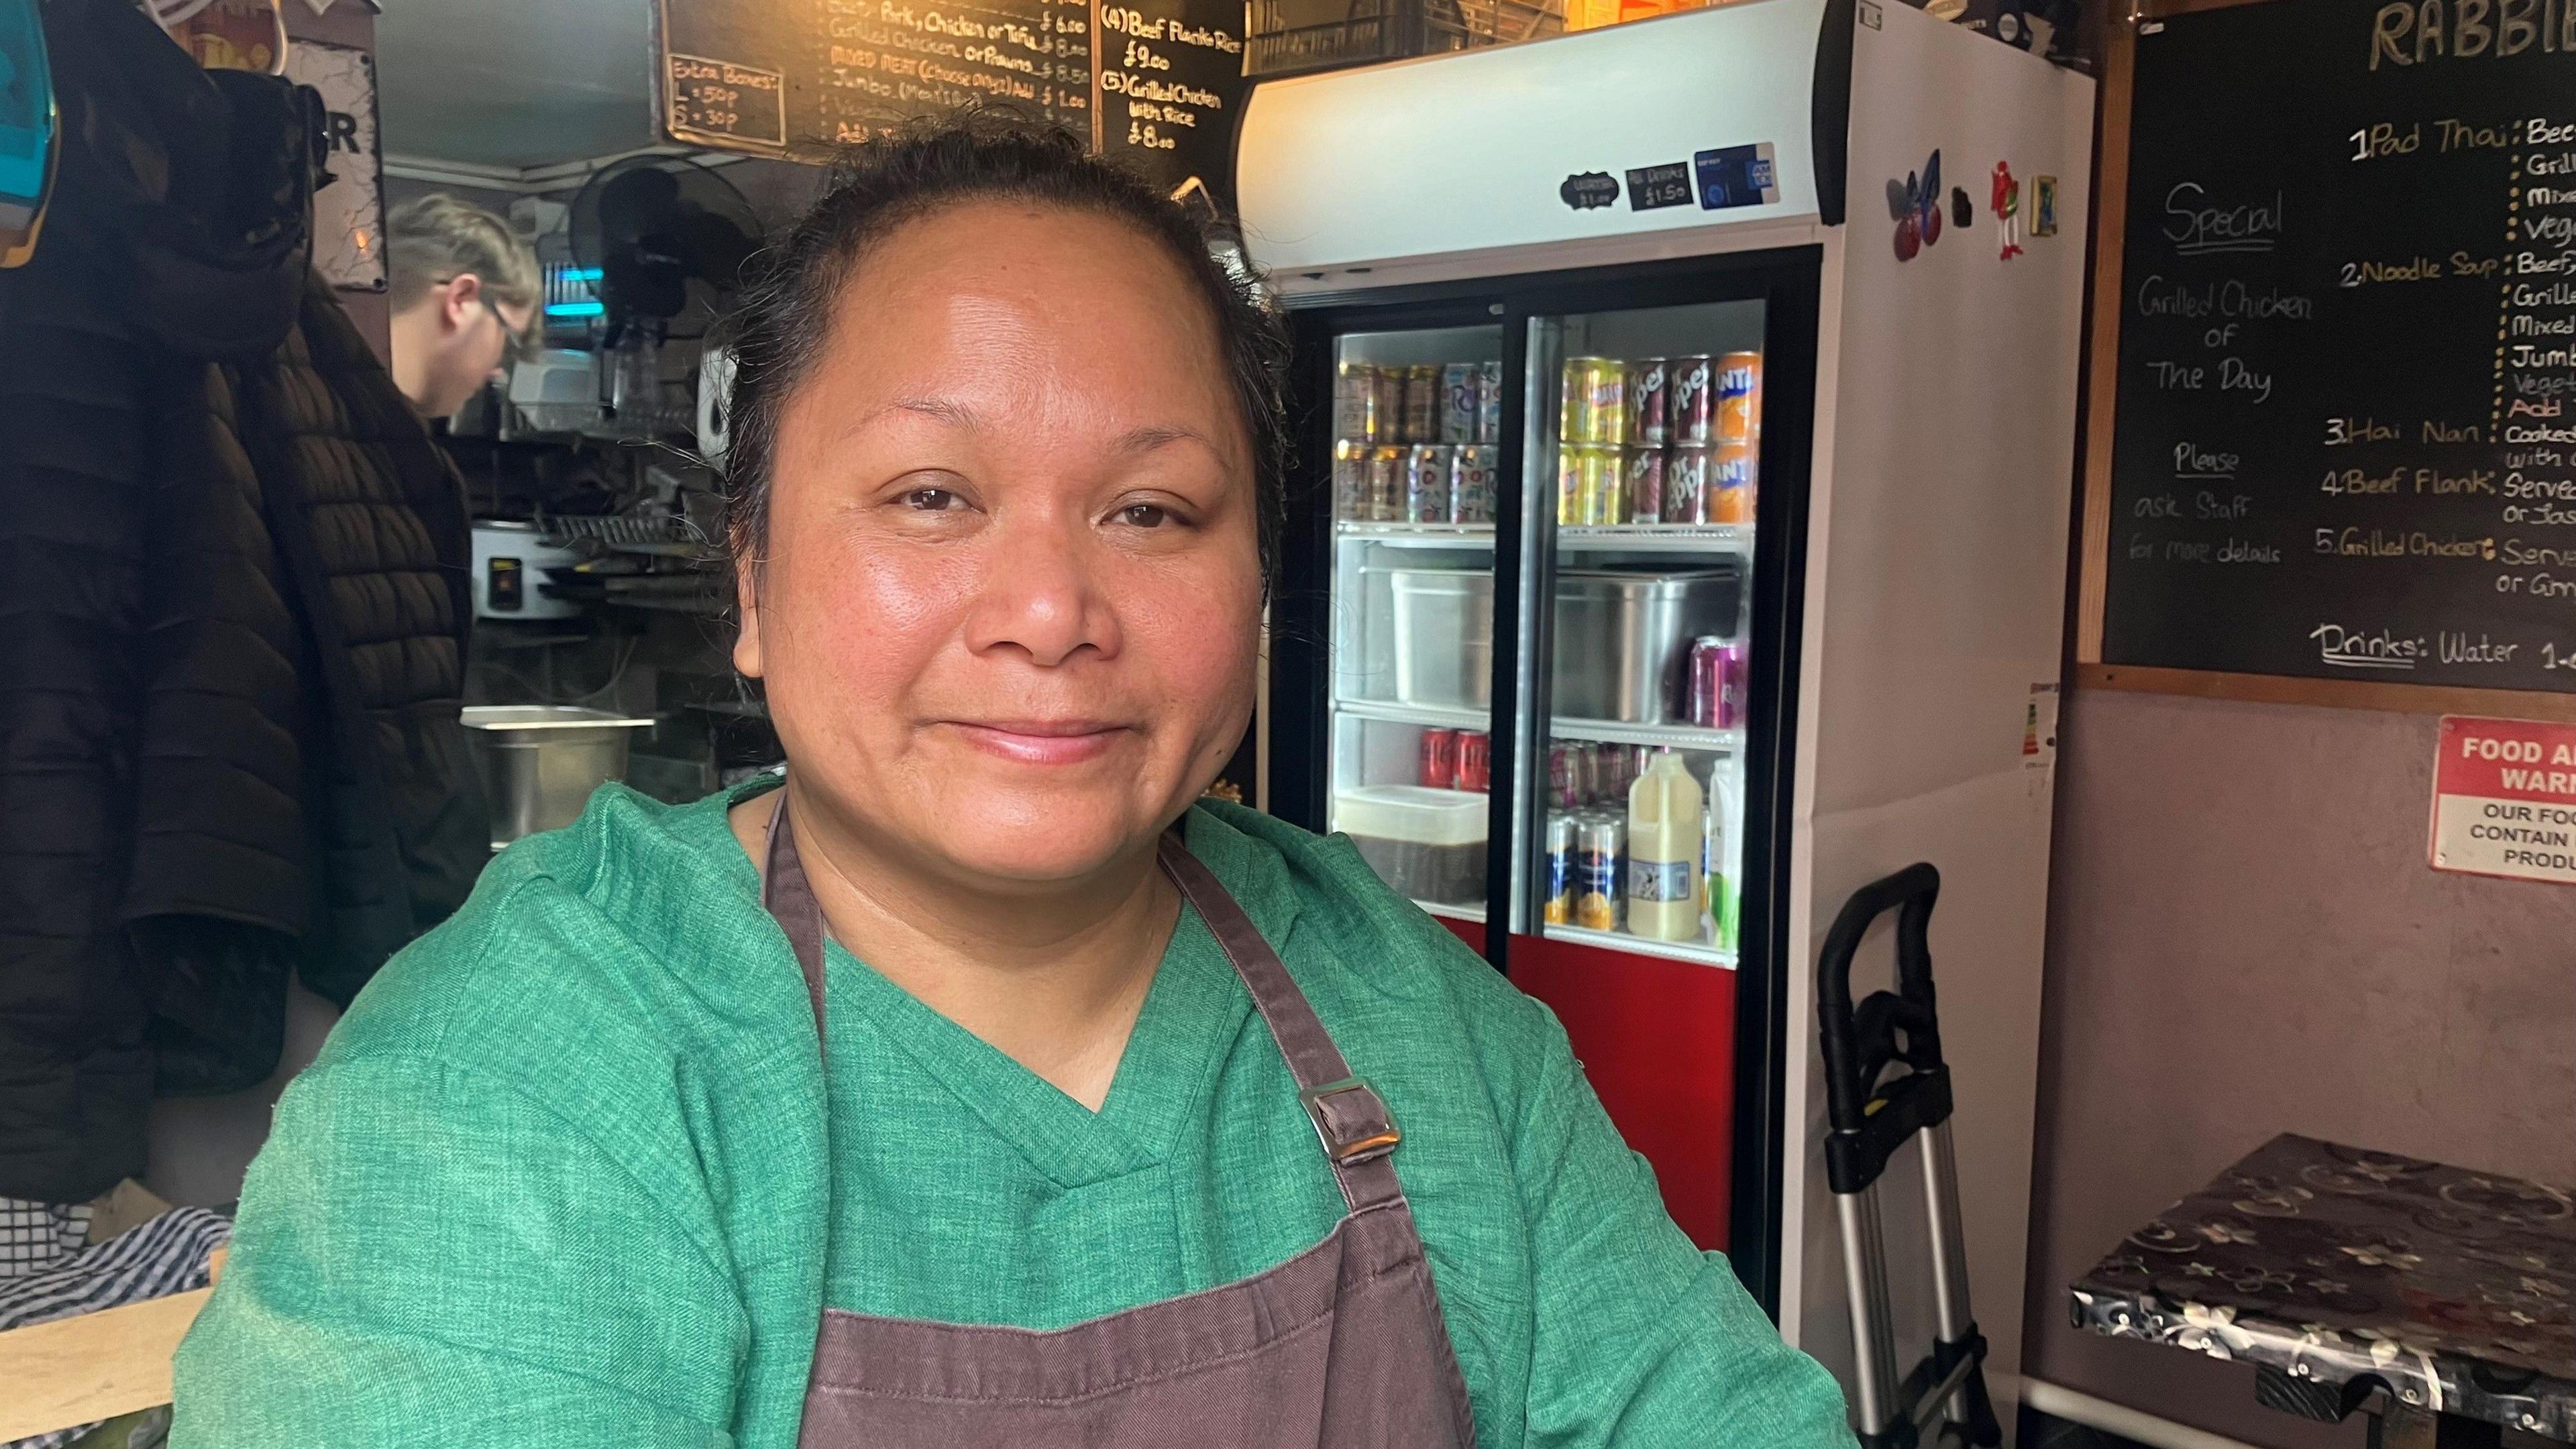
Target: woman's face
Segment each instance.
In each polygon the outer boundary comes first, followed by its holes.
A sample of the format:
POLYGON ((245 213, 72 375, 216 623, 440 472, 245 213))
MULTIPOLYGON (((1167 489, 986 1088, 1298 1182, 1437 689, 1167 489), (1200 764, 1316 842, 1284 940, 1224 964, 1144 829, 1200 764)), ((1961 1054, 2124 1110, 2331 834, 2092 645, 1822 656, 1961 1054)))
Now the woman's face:
POLYGON ((1238 743, 1250 713, 1261 603, 1251 451, 1208 304, 1159 245, 1120 221, 1033 203, 967 202, 906 224, 868 253, 839 297, 818 363, 781 410, 764 569, 744 569, 738 667, 761 680, 799 785, 877 848, 902 852, 951 877, 1036 884, 1082 877, 1144 844, 1206 786, 1238 743))

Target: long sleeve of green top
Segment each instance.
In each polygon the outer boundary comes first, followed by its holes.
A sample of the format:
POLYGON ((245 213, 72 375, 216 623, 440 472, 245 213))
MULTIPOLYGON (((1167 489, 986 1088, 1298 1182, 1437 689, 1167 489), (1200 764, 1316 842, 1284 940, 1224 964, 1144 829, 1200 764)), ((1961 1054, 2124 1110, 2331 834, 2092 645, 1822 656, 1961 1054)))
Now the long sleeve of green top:
MULTIPOLYGON (((464 911, 389 965, 290 1089, 247 1181, 229 1269, 176 1360, 176 1449, 618 1445, 791 1447, 821 1309, 1049 1329, 1235 1280, 1270 1268, 1327 1235, 1343 1209, 1283 1061, 1203 923, 1184 915, 1101 1110, 1087 1110, 835 947, 827 957, 829 1072, 798 970, 716 798, 675 809, 611 788, 572 827, 514 846, 495 862, 464 911)), ((1818 1365, 1784 1345, 1717 1255, 1699 1253, 1666 1216, 1647 1166, 1617 1138, 1552 1016, 1375 879, 1351 848, 1230 807, 1200 806, 1187 840, 1261 926, 1352 1063, 1386 1097, 1406 1136, 1395 1162, 1416 1214, 1485 1449, 1708 1445, 1776 1449, 1849 1445, 1840 1392, 1818 1365)))

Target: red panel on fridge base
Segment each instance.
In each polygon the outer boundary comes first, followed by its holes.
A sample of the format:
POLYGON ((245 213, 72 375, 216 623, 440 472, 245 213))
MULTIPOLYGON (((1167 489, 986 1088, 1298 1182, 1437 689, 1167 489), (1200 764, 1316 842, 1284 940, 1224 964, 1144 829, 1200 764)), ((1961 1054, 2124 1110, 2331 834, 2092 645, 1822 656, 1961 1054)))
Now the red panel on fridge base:
POLYGON ((1470 921, 1444 915, 1435 915, 1435 919, 1460 938, 1479 955, 1484 955, 1486 946, 1486 928, 1482 922, 1470 921))
POLYGON ((1563 1022, 1587 1077, 1621 1133, 1653 1166, 1669 1211, 1692 1240, 1704 1250, 1727 1247, 1733 1129, 1735 973, 1716 967, 1515 934, 1509 944, 1510 975, 1515 984, 1550 1007, 1563 1022))

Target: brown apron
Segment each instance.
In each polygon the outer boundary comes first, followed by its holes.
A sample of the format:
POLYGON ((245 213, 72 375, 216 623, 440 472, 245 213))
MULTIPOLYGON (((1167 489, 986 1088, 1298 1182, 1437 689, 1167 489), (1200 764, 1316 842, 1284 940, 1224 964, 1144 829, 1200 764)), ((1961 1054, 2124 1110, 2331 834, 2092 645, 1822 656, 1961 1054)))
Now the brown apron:
MULTIPOLYGON (((1389 1158, 1400 1137, 1380 1097, 1350 1069, 1289 973, 1240 906, 1173 833, 1160 842, 1160 865, 1209 927, 1255 1002, 1287 1063, 1349 1209, 1326 1240, 1252 1278, 1050 1331, 885 1318, 826 1308, 818 1334, 799 1438, 800 1449, 922 1449, 1004 1444, 1032 1449, 1474 1449, 1472 1413, 1409 1207, 1389 1158)), ((821 1037, 825 1002, 823 917, 796 852, 782 789, 769 847, 764 899, 796 950, 821 1037)))

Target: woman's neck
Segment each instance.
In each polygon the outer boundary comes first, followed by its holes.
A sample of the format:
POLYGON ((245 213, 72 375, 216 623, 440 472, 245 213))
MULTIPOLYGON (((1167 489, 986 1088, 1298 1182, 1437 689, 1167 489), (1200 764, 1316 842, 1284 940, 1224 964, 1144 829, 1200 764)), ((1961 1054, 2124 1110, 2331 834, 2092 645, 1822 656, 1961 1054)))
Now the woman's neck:
POLYGON ((1042 890, 998 891, 931 870, 798 792, 792 780, 786 787, 731 807, 729 818, 744 849, 766 871, 769 829, 780 799, 791 801, 798 854, 833 938, 879 973, 1094 1111, 1102 1105, 1178 918, 1179 893, 1156 867, 1151 843, 1088 877, 1042 890))

